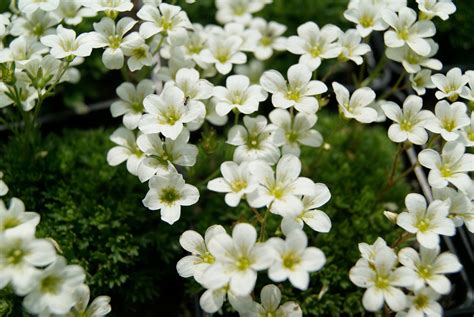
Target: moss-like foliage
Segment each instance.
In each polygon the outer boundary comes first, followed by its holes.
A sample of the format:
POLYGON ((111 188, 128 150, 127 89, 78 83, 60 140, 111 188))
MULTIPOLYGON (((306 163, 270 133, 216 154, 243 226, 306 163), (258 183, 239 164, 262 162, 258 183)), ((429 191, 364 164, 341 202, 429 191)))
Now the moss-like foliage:
MULTIPOLYGON (((190 228, 203 232, 209 225, 220 223, 229 227, 239 221, 248 221, 259 227, 258 219, 245 204, 233 209, 225 205, 223 195, 205 190, 206 179, 217 170, 221 162, 232 157, 232 148, 216 137, 216 131, 207 127, 199 138, 200 152, 196 168, 184 172, 188 182, 197 185, 202 193, 200 201, 195 207, 183 209, 181 220, 171 227, 159 219, 159 213, 146 210, 140 203, 148 188, 127 172, 124 166, 112 168, 106 164, 106 152, 113 146, 108 138, 112 131, 100 129, 88 131, 66 130, 61 134, 49 134, 33 155, 26 156, 19 152, 14 140, 2 146, 0 168, 5 174, 4 178, 10 188, 10 194, 23 199, 28 209, 39 212, 42 218, 37 235, 56 239, 69 263, 80 263, 89 273, 87 281, 95 295, 108 294, 113 298, 114 316, 128 316, 138 313, 142 316, 152 316, 157 309, 162 313, 170 315, 192 313, 199 288, 180 278, 175 272, 175 263, 184 253, 179 246, 178 239, 182 232, 190 228)), ((310 289, 304 292, 294 291, 284 292, 285 297, 302 302, 307 314, 322 315, 360 312, 360 292, 348 280, 348 271, 358 258, 357 242, 372 242, 379 235, 384 236, 394 228, 384 217, 382 202, 376 199, 378 191, 383 187, 395 150, 383 128, 365 127, 344 121, 323 111, 317 125, 331 146, 330 150, 305 148, 302 155, 305 176, 328 185, 333 199, 323 208, 332 219, 333 227, 329 234, 309 233, 310 243, 322 249, 329 260, 321 272, 313 274, 310 289), (322 286, 328 286, 327 292, 319 299, 322 286)), ((404 183, 386 194, 386 199, 400 204, 408 188, 404 183)), ((279 217, 271 216, 267 225, 270 233, 279 235, 279 217)), ((262 274, 258 281, 265 282, 262 274)))

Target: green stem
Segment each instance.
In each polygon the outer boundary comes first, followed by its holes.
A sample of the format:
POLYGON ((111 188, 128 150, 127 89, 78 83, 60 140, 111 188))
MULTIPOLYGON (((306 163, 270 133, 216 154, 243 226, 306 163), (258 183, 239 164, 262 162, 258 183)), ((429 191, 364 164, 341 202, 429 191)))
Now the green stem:
POLYGON ((266 210, 264 214, 263 220, 261 224, 260 232, 258 240, 259 242, 263 242, 264 240, 265 235, 266 221, 270 210, 272 205, 272 203, 270 203, 270 204, 266 210))
POLYGON ((383 100, 392 95, 397 90, 399 86, 402 82, 406 75, 406 73, 407 72, 403 71, 402 72, 394 85, 391 89, 387 91, 383 94, 377 99, 383 100))
POLYGON ((360 87, 365 87, 371 84, 374 79, 377 78, 377 77, 383 69, 387 60, 386 56, 384 54, 374 69, 368 78, 367 78, 361 83, 360 87))
POLYGON ((158 53, 161 47, 164 42, 164 39, 168 36, 163 36, 165 35, 161 34, 161 38, 160 41, 154 51, 152 52, 152 56, 153 56, 158 53))

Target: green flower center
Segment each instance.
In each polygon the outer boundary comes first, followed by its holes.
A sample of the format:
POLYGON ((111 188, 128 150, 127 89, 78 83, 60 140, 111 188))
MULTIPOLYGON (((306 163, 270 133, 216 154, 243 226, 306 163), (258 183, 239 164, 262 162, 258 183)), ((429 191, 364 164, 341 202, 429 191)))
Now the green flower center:
POLYGON ((425 295, 421 294, 415 297, 414 302, 415 307, 419 310, 423 310, 422 309, 427 307, 429 303, 429 298, 425 295))
POLYGON ((260 44, 263 46, 269 46, 273 43, 273 39, 271 37, 264 35, 266 36, 263 36, 260 40, 260 44))
POLYGON ((443 120, 443 125, 444 129, 450 132, 453 131, 456 127, 456 122, 453 120, 445 119, 447 120, 443 120))
POLYGON ((400 124, 400 126, 401 130, 406 131, 411 131, 413 126, 411 122, 412 121, 406 120, 408 119, 403 119, 400 124))
POLYGON ((7 255, 7 263, 11 265, 15 265, 21 263, 23 258, 25 254, 22 249, 13 249, 15 250, 11 250, 7 255))
POLYGON ((418 268, 418 275, 425 280, 430 279, 432 275, 431 270, 431 265, 426 265, 428 266, 422 266, 418 268))
POLYGON ((430 223, 428 219, 424 218, 422 219, 421 219, 417 222, 416 226, 419 230, 420 232, 424 232, 428 230, 430 227, 430 223))
POLYGON ((387 276, 383 275, 379 275, 377 274, 375 281, 375 287, 377 287, 379 289, 386 289, 389 285, 389 280, 387 276))
POLYGON ((287 98, 290 100, 297 101, 299 100, 301 96, 300 91, 299 91, 295 89, 289 89, 287 93, 287 98))
POLYGON ((247 270, 250 267, 251 263, 248 257, 245 256, 241 256, 237 261, 236 265, 238 269, 238 270, 243 271, 247 270))
POLYGON ((319 46, 315 46, 310 49, 310 53, 312 56, 313 57, 317 57, 321 54, 321 50, 320 50, 319 46))
POLYGON ((410 64, 418 64, 420 61, 420 57, 414 53, 410 51, 406 56, 405 60, 410 64))
POLYGON ((1 229, 5 230, 16 227, 21 224, 21 223, 18 218, 14 217, 8 217, 8 216, 4 219, 3 224, 3 228, 1 229))
POLYGON ((258 135, 249 135, 249 137, 247 141, 247 146, 251 149, 258 149, 259 145, 258 135))
POLYGON ((146 57, 147 55, 147 50, 143 47, 137 47, 139 48, 135 48, 132 53, 133 57, 137 58, 138 59, 142 59, 146 57))
POLYGON ((32 30, 32 32, 35 36, 39 36, 43 35, 43 34, 45 30, 44 31, 43 25, 40 24, 42 23, 37 23, 37 24, 33 26, 31 32, 32 30))
POLYGON ((446 178, 452 176, 452 174, 453 174, 451 169, 449 165, 445 164, 441 166, 440 170, 440 174, 444 177, 446 178))
POLYGON ((293 253, 286 253, 282 258, 282 263, 284 267, 290 270, 292 270, 301 262, 301 258, 293 253))
POLYGON ((410 34, 407 28, 403 28, 405 29, 400 30, 398 33, 399 38, 405 41, 408 40, 410 34))
POLYGON ((108 37, 109 44, 110 48, 115 49, 119 48, 122 41, 122 38, 120 36, 116 35, 112 35, 108 37))
POLYGON ((46 293, 54 294, 58 293, 63 280, 60 276, 55 275, 51 275, 41 280, 40 285, 41 292, 46 293))
POLYGON ((208 252, 204 253, 206 254, 201 255, 201 258, 203 262, 209 264, 213 264, 215 261, 215 259, 213 255, 212 255, 208 252))
POLYGON ((238 180, 231 183, 231 188, 233 192, 239 192, 247 187, 248 183, 246 181, 242 180, 238 180))
POLYGON ((171 205, 176 201, 180 199, 181 197, 180 193, 173 187, 168 187, 162 189, 159 197, 161 202, 167 204, 167 205, 171 205))
POLYGON ((274 186, 270 191, 271 194, 277 199, 281 199, 283 197, 284 193, 284 188, 283 188, 279 186, 274 186))
POLYGON ((143 104, 141 102, 135 101, 131 104, 132 111, 133 110, 135 112, 142 112, 144 108, 143 109, 143 104))
POLYGON ((359 20, 359 24, 365 28, 369 28, 369 27, 373 26, 374 22, 374 18, 371 16, 367 15, 363 15, 359 20))
POLYGON ((289 143, 296 143, 298 139, 299 136, 297 132, 293 130, 289 130, 286 134, 285 136, 289 143))

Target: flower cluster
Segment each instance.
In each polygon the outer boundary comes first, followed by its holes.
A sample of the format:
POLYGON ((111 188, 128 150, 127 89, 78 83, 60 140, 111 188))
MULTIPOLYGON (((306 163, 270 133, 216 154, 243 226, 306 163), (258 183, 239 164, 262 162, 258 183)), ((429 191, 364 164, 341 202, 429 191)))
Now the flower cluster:
POLYGON ((0 200, 0 289, 10 287, 16 295, 24 297, 23 302, 24 309, 32 314, 44 316, 78 316, 97 317, 106 315, 111 311, 110 296, 98 296, 89 306, 90 290, 84 283, 86 277, 83 268, 77 265, 68 265, 64 257, 58 254, 59 248, 54 240, 38 238, 35 235, 36 228, 40 221, 40 215, 35 212, 26 211, 23 202, 17 198, 12 198, 7 209, 4 200, 0 200))

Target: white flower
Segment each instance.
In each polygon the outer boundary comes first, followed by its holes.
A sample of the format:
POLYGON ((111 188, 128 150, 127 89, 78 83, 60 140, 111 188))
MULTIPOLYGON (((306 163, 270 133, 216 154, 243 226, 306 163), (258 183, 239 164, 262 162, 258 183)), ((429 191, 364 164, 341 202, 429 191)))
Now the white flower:
POLYGON ((255 177, 250 172, 248 166, 248 162, 244 162, 239 165, 235 162, 229 161, 221 164, 220 169, 223 177, 217 178, 210 181, 207 186, 208 189, 217 192, 227 193, 225 196, 225 200, 226 204, 232 207, 237 207, 243 196, 252 192, 256 189, 258 184, 255 177))
POLYGON ((108 164, 112 166, 116 166, 126 161, 127 169, 132 175, 137 175, 139 163, 144 159, 144 154, 138 147, 136 143, 136 138, 134 132, 125 128, 119 127, 110 137, 111 141, 118 145, 109 150, 107 154, 107 160, 108 164))
POLYGON ((217 10, 216 19, 219 23, 224 24, 234 21, 241 23, 246 23, 250 21, 253 13, 260 11, 264 6, 265 2, 261 0, 216 0, 215 5, 216 3, 217 10))
POLYGON ((259 32, 256 39, 255 46, 252 50, 255 56, 259 60, 266 60, 272 56, 274 50, 286 50, 285 46, 286 42, 284 37, 282 36, 287 28, 285 25, 272 21, 268 22, 263 19, 258 17, 253 19, 250 24, 250 29, 259 32))
POLYGON ((451 104, 444 100, 437 102, 435 108, 435 112, 436 118, 434 118, 427 123, 426 128, 432 132, 439 134, 447 141, 453 141, 459 138, 458 130, 469 125, 470 124, 470 120, 466 112, 467 112, 466 105, 461 102, 455 102, 451 104))
POLYGON ((466 126, 459 131, 457 132, 461 135, 459 140, 467 147, 473 147, 474 145, 474 112, 471 112, 470 124, 466 126))
POLYGON ((322 268, 326 261, 324 253, 319 249, 315 247, 307 247, 307 238, 305 233, 301 230, 293 230, 287 234, 286 241, 279 238, 271 238, 267 242, 274 250, 278 254, 275 261, 268 271, 269 278, 275 282, 281 282, 288 279, 293 286, 301 290, 306 290, 309 285, 309 273, 317 271, 322 268))
MULTIPOLYGON (((35 106, 38 98, 38 91, 33 86, 28 83, 26 78, 17 78, 16 86, 19 92, 20 92, 19 97, 19 101, 24 111, 28 111, 32 110, 35 106)), ((5 86, 0 85, 0 108, 13 104, 15 102, 7 96, 1 93, 7 90, 5 86)))
POLYGON ((314 97, 327 91, 327 87, 323 82, 315 80, 311 80, 312 72, 307 66, 301 64, 297 64, 290 67, 287 73, 288 83, 282 75, 282 74, 275 70, 266 71, 262 76, 260 80, 260 83, 263 88, 272 94, 272 102, 275 107, 286 109, 293 106, 296 110, 307 113, 314 113, 318 110, 319 106, 318 100, 314 97))
POLYGON ((156 210, 160 209, 161 215, 161 219, 167 223, 172 224, 178 220, 179 220, 181 212, 181 206, 190 206, 196 203, 199 199, 199 192, 197 188, 191 185, 187 184, 186 185, 182 175, 175 172, 168 173, 170 174, 153 176, 149 181, 149 189, 150 189, 143 200, 144 206, 151 210, 156 210))
POLYGON ((437 52, 439 47, 432 39, 428 39, 431 49, 430 53, 424 56, 420 55, 415 52, 408 46, 399 47, 395 48, 387 48, 385 53, 388 58, 397 62, 401 63, 406 71, 411 74, 416 73, 421 71, 421 67, 429 68, 435 70, 440 70, 443 65, 439 60, 432 58, 437 52))
POLYGON ((189 123, 197 118, 205 115, 205 107, 201 102, 187 104, 184 93, 178 87, 169 87, 162 92, 159 96, 154 94, 148 95, 144 100, 144 106, 146 111, 139 123, 139 129, 146 134, 157 133, 161 133, 166 137, 175 140, 183 129, 185 123, 189 123))
POLYGON ((439 245, 432 249, 425 248, 421 245, 419 254, 412 248, 404 248, 398 253, 399 260, 403 265, 414 271, 416 275, 413 286, 416 291, 427 285, 434 289, 438 294, 448 294, 451 289, 451 283, 445 274, 459 272, 462 268, 462 266, 455 255, 448 252, 444 252, 440 254, 440 250, 439 245))
POLYGON ((246 114, 250 114, 258 110, 259 104, 267 98, 267 93, 258 85, 251 85, 248 77, 241 75, 234 75, 228 77, 226 80, 226 87, 219 86, 214 88, 214 92, 213 95, 216 100, 216 111, 218 115, 223 116, 227 115, 231 110, 236 109, 241 113, 246 114))
POLYGON ((185 96, 188 100, 188 102, 194 102, 200 100, 204 100, 208 99, 212 96, 213 92, 213 85, 208 81, 204 79, 200 79, 199 73, 196 69, 190 68, 182 68, 177 71, 173 81, 169 81, 165 84, 165 88, 167 88, 167 85, 174 85, 182 90, 185 96))
POLYGON ((362 123, 370 123, 375 121, 378 116, 377 111, 369 105, 375 101, 376 95, 374 91, 370 87, 365 87, 355 90, 351 96, 348 90, 342 85, 334 81, 332 84, 338 103, 340 112, 342 112, 346 118, 353 118, 362 123))
POLYGON ((403 310, 407 304, 406 296, 400 287, 408 287, 413 284, 414 272, 406 267, 396 267, 397 263, 397 257, 392 249, 388 248, 384 248, 375 254, 374 261, 369 267, 368 262, 361 262, 360 260, 356 266, 352 267, 349 273, 350 280, 359 287, 367 288, 363 296, 362 302, 365 309, 374 312, 380 310, 386 301, 389 308, 395 312, 403 310))
POLYGON ((469 172, 474 171, 474 154, 465 153, 465 146, 458 142, 449 142, 443 147, 441 155, 437 152, 431 149, 426 149, 420 152, 418 156, 418 159, 421 165, 430 169, 428 177, 429 184, 434 188, 444 188, 450 183, 464 192, 468 190, 472 183, 471 178, 466 174, 469 172))
POLYGON ((90 290, 87 285, 83 284, 78 287, 74 290, 74 296, 76 299, 76 304, 66 316, 67 317, 99 317, 108 315, 111 311, 110 300, 112 299, 108 296, 100 296, 94 299, 89 306, 90 294, 90 290))
POLYGON ((133 3, 129 0, 89 0, 85 1, 82 1, 82 5, 86 7, 90 8, 97 12, 104 11, 109 14, 113 12, 125 12, 130 11, 133 7, 133 3))
POLYGON ((26 227, 30 227, 34 229, 38 224, 40 220, 39 214, 35 212, 26 212, 24 204, 20 199, 16 198, 12 198, 8 210, 3 201, 4 200, 0 200, 0 235, 8 232, 15 231, 22 231, 26 227))
POLYGON ((127 63, 129 70, 133 72, 141 69, 145 66, 151 66, 153 63, 153 58, 150 52, 150 47, 146 44, 144 39, 135 31, 127 36, 127 41, 122 43, 122 50, 125 56, 129 56, 127 63))
POLYGON ((294 302, 287 302, 280 306, 281 298, 281 292, 278 287, 272 284, 270 284, 263 287, 260 294, 261 304, 256 302, 252 302, 247 309, 240 313, 240 316, 245 317, 275 316, 282 317, 302 317, 303 315, 302 311, 298 304, 294 302))
POLYGON ((44 54, 48 52, 48 48, 47 48, 40 43, 34 38, 30 37, 18 37, 12 41, 9 45, 9 47, 2 50, 0 50, 0 63, 11 62, 15 62, 15 64, 18 69, 22 69, 25 65, 33 60, 41 60, 44 54))
MULTIPOLYGON (((9 189, 5 182, 2 180, 3 176, 3 172, 0 171, 0 197, 3 196, 4 196, 8 193, 9 189)), ((0 209, 1 211, 1 206, 0 209)))
POLYGON ((406 196, 405 201, 407 212, 400 213, 397 218, 397 225, 401 227, 408 232, 416 235, 417 241, 426 248, 436 248, 439 244, 439 235, 452 236, 455 234, 455 226, 451 219, 448 218, 449 208, 449 201, 444 201, 436 200, 429 204, 428 209, 425 198, 419 194, 411 193, 406 196))
POLYGON ((456 67, 449 70, 446 75, 440 74, 434 74, 431 78, 436 87, 440 90, 435 94, 438 99, 448 98, 452 102, 456 101, 463 90, 465 85, 469 82, 469 76, 463 75, 460 69, 456 67))
POLYGON ((238 125, 231 128, 228 133, 227 143, 237 147, 234 152, 233 159, 235 162, 240 163, 244 161, 250 161, 259 159, 264 160, 272 164, 276 163, 280 156, 280 152, 278 148, 274 143, 272 133, 275 129, 275 127, 271 125, 267 125, 267 119, 263 116, 260 115, 254 118, 246 115, 243 119, 244 126, 238 125))
POLYGON ((424 17, 428 19, 431 19, 436 16, 441 18, 443 20, 447 20, 451 14, 452 14, 456 11, 456 7, 451 0, 415 0, 418 4, 418 8, 421 12, 424 17))
POLYGON ((431 21, 422 20, 417 22, 417 14, 412 8, 404 7, 399 11, 398 15, 390 10, 385 10, 382 15, 385 22, 389 24, 393 29, 385 32, 384 37, 385 44, 389 47, 401 47, 406 44, 416 53, 422 56, 427 56, 431 51, 431 47, 429 43, 425 38, 431 37, 436 33, 436 29, 434 25, 431 21))
POLYGON ((344 17, 348 20, 352 22, 357 24, 356 27, 357 30, 362 37, 366 37, 373 31, 381 31, 386 30, 388 26, 382 18, 382 13, 379 7, 374 4, 372 0, 360 0, 357 6, 349 7, 344 13, 344 17))
POLYGON ((36 239, 34 236, 34 226, 22 226, 21 229, 7 231, 0 236, 0 289, 2 289, 10 283, 17 295, 24 296, 34 288, 38 280, 40 270, 36 267, 42 267, 51 263, 56 259, 56 253, 52 244, 48 241, 44 239, 36 239))
POLYGON ((460 95, 461 97, 470 101, 474 101, 474 71, 472 70, 470 70, 465 72, 465 76, 467 76, 469 80, 468 82, 469 86, 469 88, 466 84, 465 88, 464 86, 460 95))
POLYGON ((47 12, 41 10, 37 10, 34 12, 26 15, 13 20, 11 25, 10 34, 17 37, 22 36, 30 36, 38 38, 42 36, 55 33, 53 27, 60 22, 59 18, 47 12))
POLYGON ((404 142, 407 140, 414 144, 421 145, 426 143, 428 139, 428 134, 425 129, 426 124, 434 117, 433 113, 427 110, 421 110, 423 105, 423 101, 420 97, 413 95, 409 95, 405 100, 403 104, 403 111, 398 105, 393 102, 387 102, 381 106, 386 116, 395 122, 389 127, 388 134, 391 141, 398 143, 404 142))
POLYGON ((185 128, 178 137, 174 140, 167 138, 163 141, 158 134, 142 134, 137 139, 137 144, 140 150, 145 154, 146 158, 139 164, 137 173, 139 178, 142 182, 149 180, 153 175, 158 174, 162 175, 167 174, 170 170, 173 170, 172 164, 183 166, 194 166, 198 152, 198 148, 194 145, 189 143, 190 132, 185 128))
POLYGON ((432 73, 431 70, 425 69, 424 69, 420 71, 419 72, 410 74, 409 78, 411 85, 411 87, 415 90, 418 95, 424 95, 426 92, 426 88, 427 88, 431 89, 436 87, 432 81, 431 78, 432 73))
POLYGON ((239 37, 234 35, 223 38, 218 36, 214 36, 208 39, 208 48, 201 51, 200 56, 201 60, 206 63, 214 64, 218 72, 224 75, 228 74, 232 69, 232 64, 243 64, 247 61, 247 57, 244 53, 240 52, 240 47, 242 43, 242 39, 239 37))
POLYGON ((293 209, 289 210, 291 215, 283 217, 281 225, 282 230, 285 234, 295 229, 303 229, 304 224, 308 225, 312 230, 325 233, 330 231, 331 227, 331 221, 325 212, 317 209, 329 201, 331 197, 331 195, 327 186, 321 183, 316 183, 315 186, 316 193, 313 195, 306 195, 302 198, 303 208, 302 210, 293 209))
MULTIPOLYGON (((55 82, 58 73, 61 66, 61 61, 57 59, 51 55, 47 55, 39 59, 34 59, 28 62, 24 67, 25 72, 29 72, 30 75, 26 76, 25 80, 32 85, 35 85, 37 89, 39 89, 41 93, 45 93, 48 87, 55 82)), ((76 83, 78 79, 77 76, 77 69, 70 67, 65 72, 63 76, 59 79, 59 83, 66 82, 76 83)))
POLYGON ((202 309, 209 314, 213 314, 220 310, 227 296, 227 298, 231 306, 240 314, 243 313, 239 310, 243 307, 245 308, 249 306, 252 300, 251 295, 243 296, 237 296, 230 290, 229 283, 225 283, 222 287, 214 289, 209 289, 204 292, 201 296, 199 302, 202 309))
POLYGON ((414 291, 413 294, 408 294, 407 299, 408 306, 406 312, 400 312, 397 317, 425 316, 436 317, 441 317, 443 313, 442 307, 437 301, 442 296, 429 287, 427 287, 422 289, 414 291))
POLYGON ((464 223, 466 227, 470 232, 474 232, 474 206, 468 196, 464 193, 460 191, 456 191, 454 188, 448 187, 440 189, 433 188, 433 195, 434 199, 446 201, 448 199, 450 203, 449 214, 452 218, 451 218, 456 226, 460 226, 464 223))
POLYGON ((54 314, 67 314, 75 304, 74 291, 84 283, 85 277, 84 269, 77 265, 66 265, 66 260, 62 257, 58 257, 55 262, 50 265, 42 271, 36 287, 24 298, 23 305, 28 312, 34 314, 39 314, 47 311, 54 314))
POLYGON ((208 268, 215 262, 215 258, 208 250, 207 246, 213 237, 219 234, 227 232, 221 225, 213 225, 206 230, 204 239, 200 234, 192 230, 185 231, 180 237, 179 241, 182 248, 191 253, 191 255, 188 255, 179 260, 176 266, 178 274, 182 277, 187 278, 192 276, 199 282, 202 275, 205 271, 208 268))
POLYGON ((371 264, 375 264, 375 261, 376 255, 385 250, 387 250, 391 253, 391 248, 387 246, 386 242, 383 238, 379 237, 378 237, 372 245, 370 245, 366 243, 359 243, 358 246, 361 255, 361 259, 358 262, 358 264, 365 264, 369 263, 371 264))
POLYGON ((60 0, 40 0, 42 1, 34 0, 19 0, 18 3, 18 8, 21 12, 25 14, 32 13, 37 10, 39 9, 45 11, 53 11, 59 6, 60 0))
POLYGON ((316 130, 312 129, 317 121, 317 116, 313 114, 308 114, 299 112, 292 118, 291 114, 286 110, 280 109, 275 109, 270 113, 269 117, 272 123, 279 128, 274 133, 274 140, 277 145, 283 145, 282 152, 284 154, 292 154, 296 156, 300 156, 300 144, 312 147, 319 147, 323 141, 322 135, 316 130))
POLYGON ((320 66, 322 59, 327 59, 336 58, 341 52, 341 48, 336 41, 341 31, 337 26, 330 24, 325 25, 320 29, 316 23, 312 22, 307 22, 297 28, 298 36, 289 36, 287 48, 292 54, 301 55, 299 63, 306 65, 312 71, 316 69, 320 66))
POLYGON ((268 206, 271 212, 285 217, 291 215, 291 210, 303 210, 304 207, 299 195, 315 195, 317 192, 317 188, 314 182, 308 178, 300 177, 301 167, 301 162, 296 156, 289 154, 282 156, 276 167, 276 173, 267 162, 261 161, 255 161, 250 163, 249 167, 250 171, 257 179, 260 185, 255 192, 249 194, 247 200, 252 207, 258 208, 268 206))
POLYGON ((122 50, 123 43, 127 41, 127 38, 123 38, 125 34, 132 29, 137 22, 131 18, 126 17, 119 20, 116 25, 111 18, 105 17, 99 22, 94 24, 95 32, 92 33, 95 43, 94 47, 107 47, 102 56, 102 60, 107 69, 121 69, 124 63, 124 54, 122 50))
POLYGON ((60 1, 58 6, 54 13, 56 15, 68 25, 76 25, 80 24, 83 20, 83 18, 89 17, 93 17, 97 14, 94 10, 82 6, 82 0, 70 0, 66 1, 60 1))
POLYGON ((9 29, 10 23, 9 14, 3 13, 1 14, 0 15, 0 37, 3 37, 7 32, 8 27, 9 29))
POLYGON ((76 33, 74 30, 65 28, 61 25, 59 25, 56 30, 56 34, 52 35, 48 35, 41 37, 41 43, 46 46, 51 47, 51 55, 59 59, 66 58, 68 57, 73 58, 77 56, 82 57, 86 57, 90 55, 94 46, 94 41, 91 41, 91 33, 82 33, 76 39, 76 33))
POLYGON ((136 129, 144 111, 143 102, 144 98, 154 92, 154 85, 152 81, 147 79, 143 80, 135 87, 132 83, 126 82, 122 83, 116 90, 117 95, 119 96, 121 100, 117 101, 112 104, 110 109, 113 117, 123 116, 123 123, 126 128, 132 130, 136 129))
POLYGON ((241 223, 235 226, 232 232, 232 237, 226 233, 222 233, 214 236, 209 242, 207 246, 209 251, 216 259, 216 263, 206 270, 202 277, 202 284, 207 288, 216 289, 222 287, 229 282, 229 290, 237 296, 245 296, 250 294, 254 288, 257 278, 257 271, 264 270, 268 268, 273 262, 273 254, 266 245, 260 243, 256 243, 257 235, 255 228, 249 224, 241 223))
POLYGON ((162 36, 167 36, 172 45, 180 45, 184 44, 187 34, 186 28, 191 30, 192 26, 185 12, 178 6, 172 5, 165 3, 161 3, 158 8, 152 5, 144 5, 136 15, 145 22, 140 25, 140 34, 146 39, 147 39, 156 34, 161 33, 162 36))
POLYGON ((341 48, 339 58, 343 60, 351 60, 358 65, 360 65, 364 62, 362 56, 366 54, 372 50, 369 45, 365 43, 361 43, 361 37, 358 32, 354 29, 349 29, 344 33, 340 31, 337 43, 341 48))

